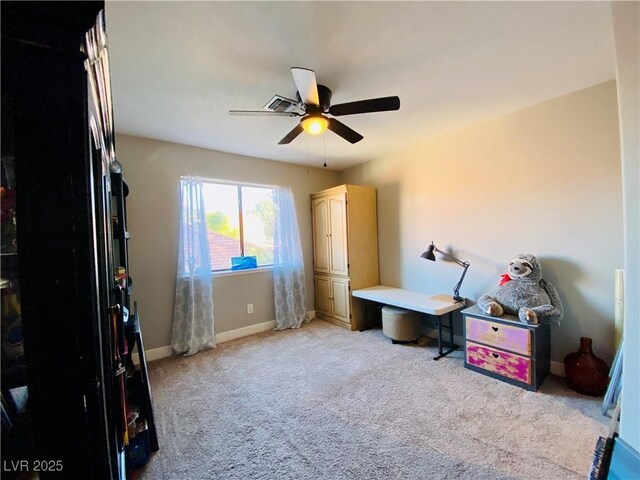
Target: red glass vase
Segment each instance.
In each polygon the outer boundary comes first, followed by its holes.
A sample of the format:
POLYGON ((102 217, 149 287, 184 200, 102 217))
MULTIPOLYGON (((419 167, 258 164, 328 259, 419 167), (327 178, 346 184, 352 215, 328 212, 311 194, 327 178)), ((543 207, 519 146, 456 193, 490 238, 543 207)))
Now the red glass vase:
POLYGON ((592 348, 592 339, 587 337, 580 337, 580 347, 577 352, 567 355, 564 360, 566 378, 570 387, 574 390, 585 395, 596 396, 602 396, 606 391, 609 380, 609 366, 601 359, 594 355, 592 348))

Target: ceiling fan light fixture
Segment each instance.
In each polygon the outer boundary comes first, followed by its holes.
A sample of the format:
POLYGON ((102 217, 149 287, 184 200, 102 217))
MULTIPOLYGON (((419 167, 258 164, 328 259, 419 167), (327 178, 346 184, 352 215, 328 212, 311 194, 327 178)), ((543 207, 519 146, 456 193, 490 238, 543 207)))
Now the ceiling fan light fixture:
POLYGON ((325 116, 321 115, 308 115, 301 120, 301 125, 304 130, 308 133, 312 135, 319 135, 323 133, 328 127, 329 121, 325 116))

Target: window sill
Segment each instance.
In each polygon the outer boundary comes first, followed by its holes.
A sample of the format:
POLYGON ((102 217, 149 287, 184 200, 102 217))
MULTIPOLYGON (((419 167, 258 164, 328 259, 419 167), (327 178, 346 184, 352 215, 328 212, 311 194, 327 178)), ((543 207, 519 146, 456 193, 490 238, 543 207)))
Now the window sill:
POLYGON ((267 272, 273 272, 273 266, 265 266, 261 267, 243 270, 234 270, 216 271, 212 272, 212 278, 216 279, 215 278, 231 276, 253 274, 267 272))

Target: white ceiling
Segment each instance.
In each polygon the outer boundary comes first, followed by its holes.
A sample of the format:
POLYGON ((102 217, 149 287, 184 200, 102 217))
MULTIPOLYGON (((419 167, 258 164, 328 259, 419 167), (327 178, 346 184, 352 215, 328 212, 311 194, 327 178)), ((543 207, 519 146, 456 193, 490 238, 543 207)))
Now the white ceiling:
POLYGON ((275 160, 321 167, 325 150, 329 168, 339 170, 383 155, 444 131, 507 113, 614 78, 613 42, 609 2, 112 2, 106 7, 116 128, 117 132, 275 160), (401 98, 401 111, 346 116, 339 119, 365 137, 354 146, 330 132, 318 138, 303 134, 287 146, 276 144, 298 122, 294 117, 229 117, 228 109, 260 109, 276 93, 295 99, 295 88, 289 69, 292 65, 315 69, 319 81, 333 90, 333 104, 395 94, 401 98))

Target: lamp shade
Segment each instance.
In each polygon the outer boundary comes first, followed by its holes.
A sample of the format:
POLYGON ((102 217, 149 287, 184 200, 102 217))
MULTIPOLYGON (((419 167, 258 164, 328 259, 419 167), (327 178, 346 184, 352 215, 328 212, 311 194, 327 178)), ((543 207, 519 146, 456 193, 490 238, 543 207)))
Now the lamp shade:
POLYGON ((329 123, 328 119, 322 115, 310 115, 303 118, 300 122, 303 129, 308 133, 312 135, 319 135, 323 133, 327 128, 329 123))
POLYGON ((435 247, 436 246, 432 243, 428 248, 426 251, 421 254, 421 258, 423 258, 427 259, 431 261, 435 261, 436 260, 434 252, 435 247))

